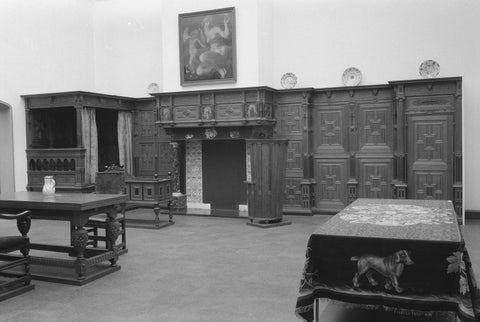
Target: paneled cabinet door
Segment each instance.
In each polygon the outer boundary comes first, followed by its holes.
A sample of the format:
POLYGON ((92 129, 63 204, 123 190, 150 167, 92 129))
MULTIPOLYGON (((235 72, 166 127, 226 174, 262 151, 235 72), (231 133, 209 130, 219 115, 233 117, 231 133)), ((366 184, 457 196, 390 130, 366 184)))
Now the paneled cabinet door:
POLYGON ((392 119, 393 108, 390 102, 384 103, 365 103, 359 104, 358 119, 358 132, 354 134, 358 135, 358 151, 354 160, 356 164, 355 178, 358 182, 358 188, 357 197, 362 198, 392 198, 393 164, 393 117, 392 119))
POLYGON ((369 159, 362 159, 358 160, 359 167, 358 176, 359 187, 358 196, 360 198, 378 198, 387 199, 392 197, 392 193, 391 184, 393 175, 393 158, 377 159, 367 158, 369 159))
POLYGON ((452 157, 452 140, 453 134, 452 117, 448 115, 427 115, 423 116, 412 116, 408 118, 409 127, 408 167, 408 199, 452 199, 452 177, 451 173, 452 157))
POLYGON ((349 164, 350 156, 347 149, 348 143, 348 130, 347 111, 344 105, 336 105, 334 106, 319 106, 315 108, 314 115, 314 169, 316 185, 315 192, 315 200, 317 209, 328 212, 341 210, 347 204, 347 182, 349 178, 349 164))
POLYGON ((156 133, 155 125, 156 115, 156 110, 140 110, 136 113, 133 144, 135 171, 134 176, 152 176, 155 172, 156 149, 155 145, 156 133))

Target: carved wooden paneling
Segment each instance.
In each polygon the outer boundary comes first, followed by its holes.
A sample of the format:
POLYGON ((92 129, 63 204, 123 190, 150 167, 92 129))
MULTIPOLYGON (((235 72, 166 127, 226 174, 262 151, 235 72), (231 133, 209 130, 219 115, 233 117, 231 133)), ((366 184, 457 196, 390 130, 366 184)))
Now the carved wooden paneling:
POLYGON ((452 173, 452 147, 453 127, 450 115, 424 115, 422 116, 414 116, 409 118, 409 153, 408 157, 409 175, 409 186, 408 197, 420 199, 451 199, 453 191, 451 186, 453 178, 452 173))
POLYGON ((347 171, 347 163, 345 159, 317 159, 315 165, 315 179, 317 183, 315 198, 317 209, 329 211, 342 209, 344 207, 346 198, 346 183, 348 178, 347 171))
POLYGON ((165 127, 174 128, 211 127, 213 124, 218 127, 256 126, 260 124, 272 126, 275 122, 273 115, 273 89, 262 87, 248 89, 232 89, 208 91, 196 91, 191 93, 185 92, 176 93, 156 94, 156 100, 162 111, 168 108, 173 116, 172 119, 161 117, 158 124, 165 127))
POLYGON ((243 104, 224 104, 220 105, 216 105, 216 119, 220 120, 239 119, 243 117, 243 104))
POLYGON ((284 208, 300 208, 302 205, 302 203, 301 178, 296 179, 294 178, 286 178, 285 181, 284 204, 284 208))
POLYGON ((372 150, 376 152, 388 152, 393 151, 393 130, 392 109, 391 104, 386 106, 384 105, 376 105, 370 104, 368 105, 361 105, 359 112, 359 123, 358 127, 359 135, 359 143, 360 151, 364 150, 372 150))
POLYGON ((155 147, 153 142, 142 143, 140 142, 138 146, 139 150, 139 158, 138 165, 139 175, 147 175, 155 171, 155 147))
POLYGON ((414 197, 416 199, 435 199, 440 200, 445 199, 449 199, 447 191, 444 190, 447 185, 446 180, 446 173, 442 171, 443 172, 430 171, 426 172, 422 171, 414 171, 413 175, 415 179, 414 184, 411 190, 413 190, 410 197, 414 197))
POLYGON ((181 93, 183 95, 173 95, 172 98, 173 104, 178 106, 185 105, 192 105, 199 104, 200 102, 200 96, 199 94, 195 94, 187 93, 189 94, 181 93))
POLYGON ((197 106, 179 106, 174 108, 174 121, 179 122, 194 121, 198 120, 200 115, 199 112, 199 107, 197 106))
POLYGON ((440 122, 435 121, 431 122, 415 122, 414 129, 415 136, 412 142, 415 148, 413 157, 415 161, 441 161, 446 162, 447 160, 445 141, 447 133, 445 122, 440 122))
POLYGON ((276 112, 276 118, 279 125, 277 128, 278 135, 301 135, 302 127, 302 121, 301 123, 302 115, 302 109, 300 104, 289 104, 287 105, 278 105, 276 112))
POLYGON ((156 155, 157 165, 157 173, 162 177, 167 177, 168 172, 172 172, 173 158, 173 150, 172 145, 168 142, 158 142, 157 145, 156 155))
POLYGON ((363 198, 392 198, 392 189, 391 185, 393 176, 392 172, 393 168, 391 159, 384 160, 370 159, 363 159, 359 161, 360 172, 359 170, 359 193, 358 197, 363 198))
POLYGON ((322 152, 322 150, 326 150, 338 152, 345 152, 345 136, 346 126, 344 119, 345 117, 343 108, 335 110, 317 110, 315 115, 314 126, 316 152, 322 152))
POLYGON ((303 141, 289 141, 287 149, 287 173, 290 172, 297 171, 295 172, 300 172, 302 171, 303 159, 303 155, 302 157, 303 151, 303 141))
POLYGON ((147 111, 138 111, 137 114, 137 120, 136 124, 137 128, 136 130, 137 134, 138 135, 142 137, 153 137, 155 133, 156 129, 155 126, 156 116, 156 112, 153 110, 149 110, 147 111))

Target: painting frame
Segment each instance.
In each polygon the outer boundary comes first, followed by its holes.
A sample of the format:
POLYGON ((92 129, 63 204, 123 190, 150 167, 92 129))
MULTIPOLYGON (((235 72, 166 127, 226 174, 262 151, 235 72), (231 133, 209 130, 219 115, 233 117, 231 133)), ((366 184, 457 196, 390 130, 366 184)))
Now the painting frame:
POLYGON ((182 86, 202 85, 206 84, 229 83, 234 83, 237 81, 236 60, 236 32, 235 11, 235 7, 228 7, 217 9, 179 14, 178 22, 179 42, 180 82, 182 86))

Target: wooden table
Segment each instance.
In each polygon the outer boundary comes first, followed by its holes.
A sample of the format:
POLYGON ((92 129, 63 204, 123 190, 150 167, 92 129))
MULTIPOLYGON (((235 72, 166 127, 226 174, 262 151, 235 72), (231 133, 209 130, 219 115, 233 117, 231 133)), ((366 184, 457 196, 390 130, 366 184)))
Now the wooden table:
POLYGON ((83 285, 112 272, 120 270, 120 266, 117 264, 118 256, 118 251, 114 244, 120 233, 120 224, 116 219, 118 206, 124 207, 127 197, 126 195, 110 194, 96 194, 58 193, 50 196, 44 195, 40 192, 25 192, 4 193, 0 194, 0 211, 32 210, 32 218, 68 221, 76 228, 71 232, 71 246, 50 245, 37 243, 31 243, 31 249, 45 251, 66 253, 74 255, 75 259, 69 259, 35 256, 31 256, 31 265, 51 266, 59 268, 71 268, 75 270, 77 276, 60 276, 60 274, 48 274, 32 269, 32 278, 42 280, 75 285, 83 285), (84 227, 91 216, 107 213, 107 221, 106 234, 112 246, 108 249, 86 248, 88 240, 88 232, 84 227), (99 269, 97 265, 105 261, 110 261, 110 266, 99 269))
POLYGON ((130 178, 124 181, 129 199, 127 203, 127 209, 144 208, 152 208, 155 216, 153 220, 134 218, 126 218, 126 220, 128 227, 137 228, 141 228, 158 229, 169 226, 174 224, 173 215, 171 208, 172 202, 172 182, 171 178, 160 179, 157 174, 152 178, 130 178), (165 214, 169 217, 168 221, 160 220, 159 214, 165 214))
POLYGON ((318 299, 339 301, 349 303, 350 308, 385 310, 389 312, 406 313, 418 316, 435 312, 454 312, 460 321, 476 321, 475 316, 480 317, 480 292, 475 283, 474 274, 466 247, 457 222, 457 218, 451 201, 441 200, 358 199, 339 213, 317 228, 308 241, 305 265, 295 312, 308 321, 317 320, 313 313, 314 304, 318 299))

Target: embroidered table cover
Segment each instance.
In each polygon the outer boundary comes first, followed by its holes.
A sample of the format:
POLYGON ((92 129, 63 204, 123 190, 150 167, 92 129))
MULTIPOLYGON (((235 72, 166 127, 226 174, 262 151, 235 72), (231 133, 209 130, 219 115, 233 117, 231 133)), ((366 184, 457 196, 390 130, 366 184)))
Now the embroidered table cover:
POLYGON ((454 209, 450 201, 436 200, 364 199, 358 199, 315 230, 308 242, 305 265, 296 306, 296 314, 309 322, 313 320, 313 303, 316 298, 341 301, 370 309, 378 308, 412 314, 430 314, 436 311, 455 311, 460 321, 480 321, 480 292, 477 287, 471 264, 457 221, 454 209))

